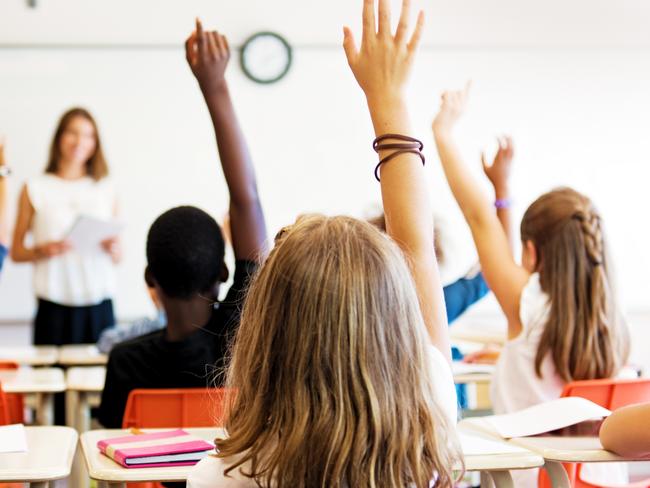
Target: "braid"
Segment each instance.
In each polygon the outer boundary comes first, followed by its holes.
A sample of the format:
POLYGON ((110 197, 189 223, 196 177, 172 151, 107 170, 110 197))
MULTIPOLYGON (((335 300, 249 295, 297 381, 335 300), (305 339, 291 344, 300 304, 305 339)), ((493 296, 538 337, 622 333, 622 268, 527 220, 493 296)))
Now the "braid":
POLYGON ((588 210, 587 212, 579 211, 575 213, 572 217, 580 222, 583 234, 586 252, 589 259, 593 265, 598 266, 603 264, 604 258, 604 246, 602 229, 600 216, 593 210, 588 210))

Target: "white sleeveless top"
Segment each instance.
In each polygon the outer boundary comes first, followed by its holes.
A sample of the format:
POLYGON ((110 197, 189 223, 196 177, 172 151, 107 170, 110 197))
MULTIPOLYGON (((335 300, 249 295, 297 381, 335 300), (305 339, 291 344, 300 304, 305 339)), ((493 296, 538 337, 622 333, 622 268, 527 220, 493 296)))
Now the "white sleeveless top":
MULTIPOLYGON (((64 240, 79 216, 87 216, 105 220, 113 220, 116 201, 116 194, 111 180, 107 178, 97 181, 89 177, 73 180, 67 180, 52 174, 45 174, 27 182, 27 192, 31 203, 35 211, 31 229, 34 245, 39 245, 51 241, 64 240)), ((108 253, 98 248, 97 252, 80 254, 73 249, 59 256, 34 262, 34 289, 37 297, 60 304, 70 306, 82 306, 95 305, 112 296, 116 288, 115 268, 108 253)))
POLYGON ((538 348, 550 310, 550 301, 546 293, 542 291, 538 273, 533 273, 522 292, 520 300, 520 318, 522 330, 519 336, 505 344, 497 363, 491 387, 491 397, 495 415, 517 411, 541 403, 559 398, 565 383, 557 373, 549 354, 545 357, 541 365, 541 378, 535 373, 535 360, 538 348))
MULTIPOLYGON (((248 463, 225 476, 224 471, 231 465, 235 463, 239 456, 224 459, 211 456, 204 458, 196 465, 192 469, 187 479, 187 488, 255 488, 259 485, 250 478, 242 474, 242 469, 246 472, 250 472, 250 464, 248 463)), ((438 404, 444 414, 454 426, 457 420, 457 398, 451 368, 447 361, 438 349, 432 346, 428 346, 430 362, 433 374, 435 397, 439 399, 438 404)))

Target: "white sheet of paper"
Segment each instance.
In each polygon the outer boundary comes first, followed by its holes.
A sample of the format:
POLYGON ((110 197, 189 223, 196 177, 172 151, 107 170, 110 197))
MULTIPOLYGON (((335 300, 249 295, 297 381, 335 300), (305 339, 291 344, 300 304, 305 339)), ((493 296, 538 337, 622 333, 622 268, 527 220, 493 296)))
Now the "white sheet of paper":
POLYGON ((0 453, 27 452, 27 440, 25 430, 23 424, 12 424, 14 425, 0 426, 0 453))
POLYGON ((610 411, 586 399, 578 397, 565 397, 545 403, 533 406, 523 410, 509 414, 492 416, 482 418, 496 430, 498 434, 505 438, 523 437, 535 435, 559 429, 589 420, 597 420, 610 415, 610 411))
POLYGON ((527 450, 514 445, 492 440, 486 438, 459 432, 459 437, 463 453, 465 456, 470 455, 488 455, 507 454, 527 452, 527 450))
POLYGON ((77 252, 82 253, 93 253, 101 250, 100 245, 102 241, 117 236, 123 227, 122 223, 115 221, 106 221, 85 216, 81 216, 75 222, 66 238, 77 252))
POLYGON ((467 374, 492 374, 495 369, 495 365, 491 364, 485 364, 467 363, 460 361, 452 361, 452 371, 454 375, 467 374))

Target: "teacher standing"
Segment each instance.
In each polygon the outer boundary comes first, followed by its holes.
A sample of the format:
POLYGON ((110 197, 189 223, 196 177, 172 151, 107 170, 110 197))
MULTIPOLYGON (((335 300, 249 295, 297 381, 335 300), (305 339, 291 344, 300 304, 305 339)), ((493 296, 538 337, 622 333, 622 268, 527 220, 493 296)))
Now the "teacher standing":
POLYGON ((77 252, 66 237, 77 219, 82 215, 107 221, 114 219, 118 210, 115 189, 108 175, 108 167, 102 151, 97 125, 89 112, 81 108, 74 108, 63 114, 56 129, 50 150, 49 161, 44 174, 27 182, 21 193, 11 252, 14 262, 34 262, 34 288, 38 303, 34 326, 33 342, 38 345, 47 344, 55 345, 96 342, 102 330, 114 324, 112 297, 116 287, 115 266, 120 258, 120 249, 117 237, 103 241, 96 252, 77 252), (29 248, 26 243, 26 236, 31 231, 33 245, 29 248))

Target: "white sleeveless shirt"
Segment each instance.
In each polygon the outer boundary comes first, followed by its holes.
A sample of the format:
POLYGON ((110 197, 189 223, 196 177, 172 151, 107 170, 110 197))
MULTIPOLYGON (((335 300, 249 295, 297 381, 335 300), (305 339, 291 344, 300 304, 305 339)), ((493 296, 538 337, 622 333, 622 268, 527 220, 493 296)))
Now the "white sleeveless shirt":
POLYGON ((541 378, 535 373, 535 360, 538 348, 550 311, 550 303, 548 295, 541 289, 538 273, 533 273, 522 292, 520 300, 520 319, 523 331, 516 338, 507 342, 504 346, 497 363, 491 387, 491 397, 495 415, 509 413, 559 398, 565 383, 557 373, 549 353, 543 360, 541 366, 541 378))
MULTIPOLYGON (((111 180, 107 178, 97 181, 89 177, 73 180, 67 180, 52 174, 45 174, 27 182, 27 193, 35 212, 33 217, 31 230, 35 246, 51 241, 64 240, 79 216, 87 216, 104 220, 113 220, 116 201, 116 194, 111 180)), ((60 304, 70 306, 82 306, 95 305, 113 296, 116 288, 115 268, 108 253, 99 248, 96 253, 88 253, 80 254, 73 249, 59 256, 47 259, 40 259, 34 263, 34 289, 37 297, 60 304)))

